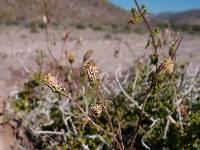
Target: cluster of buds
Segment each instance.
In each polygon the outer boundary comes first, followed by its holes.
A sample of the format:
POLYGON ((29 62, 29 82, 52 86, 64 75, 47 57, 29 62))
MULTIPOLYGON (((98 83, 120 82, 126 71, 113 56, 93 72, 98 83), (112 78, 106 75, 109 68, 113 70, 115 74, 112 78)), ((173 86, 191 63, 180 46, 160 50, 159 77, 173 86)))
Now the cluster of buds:
POLYGON ((96 86, 97 88, 100 83, 100 75, 96 65, 94 61, 95 60, 90 60, 85 62, 84 62, 82 66, 82 72, 86 72, 87 74, 88 79, 90 86, 95 88, 96 86))
POLYGON ((147 15, 145 14, 147 14, 147 10, 145 5, 142 5, 140 11, 137 11, 134 7, 131 11, 132 15, 132 17, 129 21, 129 23, 133 24, 137 24, 135 25, 140 24, 145 20, 143 20, 143 16, 142 15, 147 15), (142 14, 141 16, 141 12, 142 14))
POLYGON ((95 117, 101 115, 101 114, 103 111, 103 107, 102 103, 98 102, 100 103, 97 103, 93 106, 91 108, 92 115, 95 117))
POLYGON ((169 75, 173 73, 174 67, 174 60, 170 57, 165 58, 164 60, 159 67, 155 73, 152 80, 152 86, 154 86, 163 82, 169 75))
POLYGON ((75 55, 76 57, 75 52, 72 51, 68 53, 68 60, 71 65, 75 60, 75 55))
POLYGON ((145 47, 147 49, 149 46, 154 45, 155 48, 159 48, 163 46, 163 42, 164 43, 162 38, 160 29, 156 28, 155 28, 153 32, 150 34, 149 38, 145 47), (154 42, 153 40, 154 38, 154 42))
POLYGON ((182 38, 183 37, 179 38, 175 41, 174 41, 169 49, 169 56, 164 59, 164 60, 153 75, 152 80, 151 78, 152 83, 151 86, 154 87, 154 86, 159 84, 163 82, 169 75, 173 73, 175 61, 175 56, 178 48, 182 39, 182 38))
POLYGON ((49 73, 47 74, 42 76, 41 81, 43 83, 49 87, 52 91, 60 94, 66 96, 68 96, 68 94, 64 88, 63 88, 61 83, 59 83, 57 79, 52 75, 49 73))

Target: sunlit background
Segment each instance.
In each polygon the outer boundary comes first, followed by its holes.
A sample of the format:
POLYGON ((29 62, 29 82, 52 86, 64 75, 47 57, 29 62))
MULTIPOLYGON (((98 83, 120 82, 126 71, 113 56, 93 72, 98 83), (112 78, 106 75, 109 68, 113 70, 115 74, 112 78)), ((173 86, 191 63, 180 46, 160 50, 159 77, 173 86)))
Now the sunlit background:
MULTIPOLYGON (((153 13, 170 12, 178 12, 185 11, 193 9, 200 9, 200 0, 139 0, 140 4, 143 3, 147 5, 149 9, 153 13)), ((134 4, 133 0, 110 0, 110 2, 116 5, 128 10, 132 7, 134 6, 134 4)))

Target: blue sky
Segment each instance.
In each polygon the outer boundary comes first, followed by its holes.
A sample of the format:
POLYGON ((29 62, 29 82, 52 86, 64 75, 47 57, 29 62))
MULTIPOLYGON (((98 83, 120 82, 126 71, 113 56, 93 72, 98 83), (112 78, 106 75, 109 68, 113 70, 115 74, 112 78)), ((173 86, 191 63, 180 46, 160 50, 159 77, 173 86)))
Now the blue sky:
MULTIPOLYGON (((178 12, 193 9, 200 9, 200 0, 139 0, 137 1, 141 4, 145 4, 150 11, 151 12, 155 13, 166 12, 178 12)), ((123 7, 121 8, 129 9, 134 6, 134 4, 133 0, 108 0, 118 6, 123 7)))

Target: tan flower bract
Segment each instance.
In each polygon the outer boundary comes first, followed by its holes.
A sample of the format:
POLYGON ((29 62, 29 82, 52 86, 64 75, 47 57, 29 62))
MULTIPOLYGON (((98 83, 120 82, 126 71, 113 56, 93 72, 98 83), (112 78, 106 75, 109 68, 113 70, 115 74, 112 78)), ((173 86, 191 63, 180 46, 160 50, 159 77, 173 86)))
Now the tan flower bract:
POLYGON ((68 95, 66 91, 62 86, 62 84, 57 81, 57 80, 52 74, 48 73, 48 74, 42 76, 41 81, 43 83, 49 87, 52 91, 60 94, 63 95, 67 96, 68 95))
POLYGON ((98 103, 96 104, 93 106, 92 105, 91 111, 93 116, 98 116, 103 112, 103 108, 102 104, 98 103))
POLYGON ((158 84, 164 81, 169 75, 173 73, 174 67, 174 62, 171 57, 168 57, 164 59, 164 60, 159 67, 154 76, 152 83, 153 85, 158 84))
POLYGON ((72 64, 75 60, 76 55, 75 52, 72 51, 68 53, 68 59, 69 63, 71 63, 72 64))
POLYGON ((97 87, 100 83, 100 75, 96 65, 94 61, 95 60, 90 60, 86 62, 85 62, 82 67, 82 71, 87 73, 88 81, 90 85, 90 86, 95 87, 97 87))

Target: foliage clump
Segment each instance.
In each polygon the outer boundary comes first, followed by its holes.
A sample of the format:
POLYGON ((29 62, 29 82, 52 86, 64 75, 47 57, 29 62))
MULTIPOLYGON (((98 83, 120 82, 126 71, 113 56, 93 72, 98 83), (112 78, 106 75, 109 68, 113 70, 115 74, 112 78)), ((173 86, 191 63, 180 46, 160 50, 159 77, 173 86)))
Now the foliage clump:
MULTIPOLYGON (((152 29, 147 18, 148 13, 145 5, 139 6, 136 0, 136 8, 132 9, 132 17, 128 23, 138 25, 145 22, 150 33, 146 48, 153 50, 148 63, 144 62, 135 61, 129 70, 122 72, 120 66, 116 73, 115 77, 103 77, 99 71, 98 66, 92 58, 92 50, 87 51, 83 57, 82 63, 80 67, 74 67, 76 56, 74 52, 66 53, 69 62, 63 65, 53 56, 52 60, 56 67, 50 70, 56 69, 57 75, 46 73, 41 69, 37 75, 27 83, 12 103, 20 119, 26 121, 25 125, 38 140, 35 144, 36 148, 43 149, 127 149, 198 149, 200 144, 200 135, 199 131, 200 123, 200 106, 199 102, 200 98, 200 70, 192 75, 185 74, 185 66, 176 64, 176 53, 179 47, 182 37, 176 37, 171 45, 169 49, 169 53, 162 61, 158 50, 164 46, 159 29, 152 29), (57 80, 56 76, 60 77, 57 80)), ((50 49, 48 54, 52 57, 50 49)), ((66 37, 64 42, 68 39, 66 37)))

